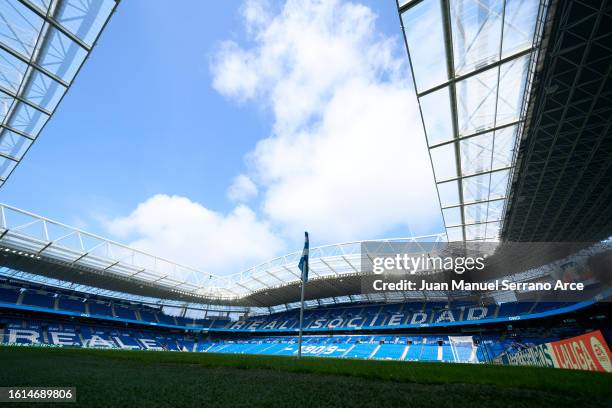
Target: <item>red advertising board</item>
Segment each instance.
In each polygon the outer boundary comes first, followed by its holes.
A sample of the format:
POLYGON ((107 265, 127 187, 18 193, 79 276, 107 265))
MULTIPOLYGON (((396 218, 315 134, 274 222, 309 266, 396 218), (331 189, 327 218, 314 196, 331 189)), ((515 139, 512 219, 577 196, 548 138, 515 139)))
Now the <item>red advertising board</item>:
POLYGON ((550 343, 556 360, 558 368, 576 369, 605 372, 612 372, 612 355, 603 336, 600 331, 594 331, 586 334, 568 339, 550 343))

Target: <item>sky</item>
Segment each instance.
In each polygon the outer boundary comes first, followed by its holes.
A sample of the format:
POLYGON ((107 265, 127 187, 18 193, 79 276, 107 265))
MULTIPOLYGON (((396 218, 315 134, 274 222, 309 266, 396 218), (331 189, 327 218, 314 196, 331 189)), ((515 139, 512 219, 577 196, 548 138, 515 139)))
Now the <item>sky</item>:
POLYGON ((394 1, 289 0, 285 1, 199 1, 123 0, 73 85, 32 148, 0 191, 0 201, 208 272, 220 274, 234 273, 279 255, 301 249, 304 229, 310 232, 312 246, 357 240, 425 235, 443 231, 441 216, 397 13, 394 1))

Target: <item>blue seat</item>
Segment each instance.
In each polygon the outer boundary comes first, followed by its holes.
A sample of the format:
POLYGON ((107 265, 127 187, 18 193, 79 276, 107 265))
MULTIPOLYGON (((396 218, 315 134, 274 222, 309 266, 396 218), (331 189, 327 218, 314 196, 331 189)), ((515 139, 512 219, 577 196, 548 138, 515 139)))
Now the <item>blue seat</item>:
POLYGON ((18 299, 20 292, 18 289, 14 288, 8 288, 0 287, 0 302, 11 303, 16 303, 18 299))
POLYGON ((144 309, 142 309, 139 311, 141 318, 141 320, 148 322, 158 323, 157 322, 157 320, 153 311, 148 310, 144 309))
POLYGON ((46 294, 34 292, 29 290, 24 293, 23 301, 22 299, 22 304, 33 306, 35 306, 52 309, 54 308, 55 302, 56 299, 50 294, 46 294))
POLYGON ((91 300, 87 302, 89 306, 89 313, 92 315, 98 315, 103 316, 112 317, 112 311, 108 303, 104 303, 93 301, 91 301, 91 300))
POLYGON ((160 312, 157 315, 160 323, 171 325, 176 325, 176 322, 173 316, 170 316, 160 312))
POLYGON ((59 297, 58 308, 60 310, 64 310, 76 312, 81 313, 85 313, 85 303, 80 299, 75 299, 61 296, 59 297))
POLYGON ((344 355, 345 357, 352 358, 360 358, 365 359, 369 358, 372 353, 376 348, 379 345, 375 343, 361 343, 356 345, 344 355))
POLYGON ((136 320, 136 318, 135 311, 126 307, 119 305, 115 304, 114 307, 116 317, 124 319, 136 320))
POLYGON ((372 358, 377 359, 385 359, 400 360, 406 348, 406 344, 382 344, 376 353, 372 358))

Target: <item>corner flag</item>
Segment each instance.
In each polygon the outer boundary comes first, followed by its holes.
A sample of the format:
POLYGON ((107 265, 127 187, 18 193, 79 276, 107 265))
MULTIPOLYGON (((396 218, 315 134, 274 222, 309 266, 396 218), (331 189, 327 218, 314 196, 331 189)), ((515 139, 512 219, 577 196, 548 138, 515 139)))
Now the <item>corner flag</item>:
POLYGON ((301 297, 299 325, 298 348, 298 358, 301 358, 302 350, 303 317, 304 303, 305 286, 308 280, 309 260, 309 239, 308 232, 305 232, 305 240, 303 252, 299 262, 298 266, 302 273, 301 276, 301 297))
POLYGON ((308 272, 309 243, 309 239, 308 232, 305 232, 305 240, 304 247, 301 259, 300 260, 298 266, 302 273, 301 277, 302 281, 302 282, 306 283, 308 280, 308 272))

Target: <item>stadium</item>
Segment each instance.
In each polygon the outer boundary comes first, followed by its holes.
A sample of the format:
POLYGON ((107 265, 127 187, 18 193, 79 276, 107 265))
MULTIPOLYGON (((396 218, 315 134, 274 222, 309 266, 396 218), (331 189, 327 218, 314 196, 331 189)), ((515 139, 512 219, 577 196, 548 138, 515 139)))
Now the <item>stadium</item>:
MULTIPOLYGON (((610 318, 612 251, 612 4, 606 0, 507 0, 501 1, 397 0, 395 12, 418 108, 430 165, 434 178, 443 230, 429 235, 354 241, 302 248, 246 269, 222 275, 192 267, 9 204, 0 206, 0 387, 75 387, 78 404, 96 406, 251 406, 448 406, 473 404, 479 406, 609 406, 612 402, 612 322, 610 318), (399 254, 457 257, 483 256, 483 269, 456 272, 447 267, 422 268, 407 275, 418 286, 399 286, 373 271, 374 260, 399 254)), ((113 27, 113 18, 126 4, 117 0, 2 0, 0 7, 0 94, 1 100, 0 189, 19 168, 72 85, 98 43, 113 27)))

